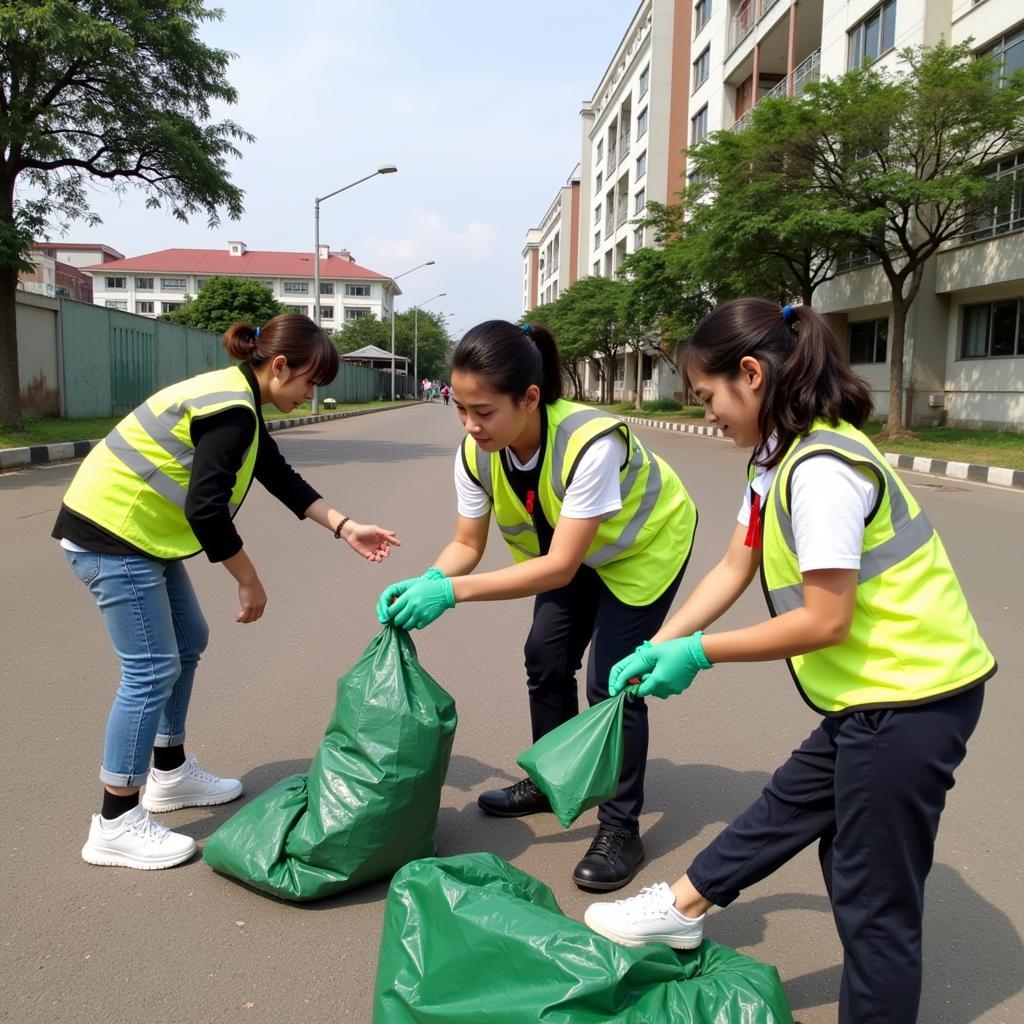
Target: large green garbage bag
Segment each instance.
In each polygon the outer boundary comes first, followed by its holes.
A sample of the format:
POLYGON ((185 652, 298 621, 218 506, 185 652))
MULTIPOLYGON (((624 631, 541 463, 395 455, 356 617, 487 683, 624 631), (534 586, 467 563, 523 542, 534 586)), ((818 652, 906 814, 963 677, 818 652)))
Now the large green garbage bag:
POLYGON ((248 803, 213 834, 205 845, 204 859, 215 869, 281 898, 302 901, 324 897, 389 875, 412 859, 433 855, 437 814, 457 720, 453 698, 418 664, 414 645, 406 631, 388 626, 371 642, 357 664, 338 681, 336 707, 308 774, 287 777, 248 803))
POLYGON ((626 949, 563 915, 548 887, 492 854, 479 853, 413 862, 395 874, 388 894, 376 979, 373 1024, 605 1024, 793 1024, 777 969, 707 940, 694 952, 676 952, 661 943, 626 949))
POLYGON ((517 761, 547 797, 558 820, 567 828, 586 810, 611 798, 617 790, 623 761, 623 705, 628 693, 624 689, 618 695, 599 702, 550 732, 517 757, 517 761))

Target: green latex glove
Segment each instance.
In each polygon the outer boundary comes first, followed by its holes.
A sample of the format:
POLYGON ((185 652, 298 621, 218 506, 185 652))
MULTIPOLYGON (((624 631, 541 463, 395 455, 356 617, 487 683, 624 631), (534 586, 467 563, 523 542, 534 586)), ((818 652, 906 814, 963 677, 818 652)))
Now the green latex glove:
POLYGON ((640 679, 654 669, 655 662, 650 652, 655 649, 649 641, 644 641, 634 652, 617 662, 610 671, 608 688, 610 697, 616 697, 629 683, 632 678, 640 679))
POLYGON ((379 596, 375 608, 379 622, 383 625, 389 624, 389 608, 392 603, 422 577, 414 577, 391 584, 379 596))
MULTIPOLYGON (((628 659, 624 669, 619 675, 618 680, 623 685, 629 678, 640 676, 640 681, 635 692, 638 697, 656 696, 663 699, 675 694, 679 694, 689 687, 699 670, 712 668, 701 643, 702 632, 698 631, 690 636, 655 645, 646 642, 628 659), (645 660, 654 664, 646 673, 636 671, 628 662, 634 658, 636 666, 645 660)), ((612 670, 613 674, 624 663, 620 662, 612 670)), ((609 691, 612 692, 610 679, 609 691)))
POLYGON ((413 581, 390 606, 387 611, 388 621, 403 629, 416 629, 423 628, 435 621, 445 611, 455 606, 454 592, 451 582, 441 570, 434 567, 418 579, 413 581))

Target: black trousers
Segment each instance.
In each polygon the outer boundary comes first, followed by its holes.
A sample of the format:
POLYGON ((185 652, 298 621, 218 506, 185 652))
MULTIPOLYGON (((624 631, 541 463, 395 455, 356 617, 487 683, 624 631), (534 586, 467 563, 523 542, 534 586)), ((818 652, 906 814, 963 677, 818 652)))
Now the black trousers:
MULTIPOLYGON (((590 706, 608 697, 608 678, 612 666, 660 629, 685 571, 685 564, 664 593, 651 604, 637 608, 620 602, 591 568, 583 565, 567 586, 536 596, 533 623, 524 648, 533 738, 533 742, 579 713, 576 675, 588 644, 590 648, 587 670, 587 698, 590 706)), ((601 824, 636 835, 644 797, 643 791, 648 745, 647 707, 643 700, 630 698, 625 702, 623 765, 617 794, 597 809, 601 824)))
POLYGON ((687 873, 695 888, 715 905, 726 906, 745 888, 764 878, 813 842, 817 842, 820 863, 845 957, 839 1003, 839 1024, 912 1024, 916 1021, 921 989, 923 895, 925 879, 930 870, 940 816, 984 702, 983 684, 955 696, 929 704, 854 713, 824 720, 777 771, 758 799, 697 856, 687 873))

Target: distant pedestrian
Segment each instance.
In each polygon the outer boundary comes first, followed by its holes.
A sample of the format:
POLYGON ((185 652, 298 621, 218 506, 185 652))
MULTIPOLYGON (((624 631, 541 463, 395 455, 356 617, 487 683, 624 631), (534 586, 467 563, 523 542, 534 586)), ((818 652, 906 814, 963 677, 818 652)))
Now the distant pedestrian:
POLYGON ((424 378, 421 385, 421 388, 424 401, 431 401, 432 387, 433 387, 432 383, 428 378, 424 378))
POLYGON ((203 550, 211 562, 221 562, 237 582, 239 607, 234 621, 248 624, 262 617, 268 597, 232 520, 255 479, 299 517, 313 520, 366 559, 379 563, 399 541, 391 531, 357 522, 335 510, 287 464, 263 422, 261 407, 269 403, 287 414, 311 398, 314 386, 330 384, 338 372, 338 352, 322 330, 307 316, 287 313, 271 319, 262 330, 246 323, 234 323, 224 335, 224 347, 240 364, 187 379, 157 392, 126 416, 84 460, 67 490, 54 529, 73 571, 93 594, 122 670, 107 726, 100 779, 104 785, 101 811, 93 817, 82 857, 92 864, 150 869, 170 867, 191 858, 197 847, 192 838, 157 825, 150 813, 229 802, 242 794, 242 782, 204 772, 185 752, 185 724, 196 668, 208 640, 208 627, 186 572, 185 560, 203 550))
POLYGON ((441 386, 441 396, 443 400, 444 406, 449 406, 450 391, 450 386, 446 383, 441 386))

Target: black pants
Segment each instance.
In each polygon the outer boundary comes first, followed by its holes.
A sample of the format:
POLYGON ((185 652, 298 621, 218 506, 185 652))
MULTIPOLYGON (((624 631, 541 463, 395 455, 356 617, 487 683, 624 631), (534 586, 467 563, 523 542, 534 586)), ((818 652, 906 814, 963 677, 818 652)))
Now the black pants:
MULTIPOLYGON (((524 650, 534 742, 578 713, 579 707, 576 678, 587 644, 591 644, 587 670, 587 698, 590 706, 608 697, 608 678, 612 666, 660 629, 674 597, 685 569, 685 564, 664 593, 651 604, 637 608, 620 602, 590 567, 582 566, 568 586, 536 596, 533 622, 524 650)), ((623 767, 617 794, 598 808, 598 819, 603 825, 638 834, 638 820, 644 799, 643 790, 648 744, 647 706, 643 700, 629 698, 624 705, 623 767)))
POLYGON ((811 843, 817 841, 820 863, 845 957, 839 1002, 839 1024, 911 1024, 916 1021, 921 987, 921 942, 924 883, 932 862, 939 817, 983 705, 983 684, 948 699, 905 708, 857 712, 823 721, 775 774, 758 799, 697 856, 687 873, 696 890, 713 903, 724 907, 748 887, 774 871, 811 843))

